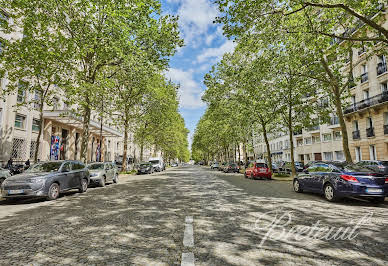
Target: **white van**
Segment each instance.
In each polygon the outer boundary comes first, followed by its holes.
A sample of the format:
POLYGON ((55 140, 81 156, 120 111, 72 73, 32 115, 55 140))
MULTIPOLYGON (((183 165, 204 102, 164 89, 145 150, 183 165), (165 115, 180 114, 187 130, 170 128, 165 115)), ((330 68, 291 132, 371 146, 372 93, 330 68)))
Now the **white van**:
POLYGON ((159 157, 152 157, 148 159, 150 160, 149 161, 153 166, 155 171, 156 171, 160 172, 165 170, 165 166, 163 160, 163 158, 159 157))

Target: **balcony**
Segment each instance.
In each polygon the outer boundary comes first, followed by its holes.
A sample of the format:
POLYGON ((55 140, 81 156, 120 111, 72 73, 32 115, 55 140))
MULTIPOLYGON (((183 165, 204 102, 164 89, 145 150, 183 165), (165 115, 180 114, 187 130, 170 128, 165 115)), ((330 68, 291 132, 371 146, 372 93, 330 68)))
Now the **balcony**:
POLYGON ((383 62, 381 62, 377 64, 377 75, 380 75, 387 71, 387 65, 383 62))
POLYGON ((388 133, 388 125, 384 125, 384 134, 387 135, 388 133))
POLYGON ((374 128, 372 127, 366 129, 366 133, 367 137, 374 137, 375 136, 374 132, 374 128))
POLYGON ((320 127, 319 125, 315 125, 310 127, 309 128, 308 126, 307 131, 311 132, 312 131, 317 131, 321 128, 320 127))
POLYGON ((361 77, 361 83, 363 83, 367 81, 368 81, 368 72, 364 72, 366 73, 361 74, 360 79, 361 77))
POLYGON ((373 106, 378 105, 382 103, 388 102, 388 92, 384 92, 382 93, 377 95, 350 105, 345 108, 344 113, 344 114, 348 114, 373 106))
POLYGON ((357 130, 352 132, 353 140, 356 140, 360 139, 360 132, 361 131, 357 130))
POLYGON ((298 131, 294 131, 293 134, 294 136, 298 135, 302 135, 302 130, 296 130, 298 131))

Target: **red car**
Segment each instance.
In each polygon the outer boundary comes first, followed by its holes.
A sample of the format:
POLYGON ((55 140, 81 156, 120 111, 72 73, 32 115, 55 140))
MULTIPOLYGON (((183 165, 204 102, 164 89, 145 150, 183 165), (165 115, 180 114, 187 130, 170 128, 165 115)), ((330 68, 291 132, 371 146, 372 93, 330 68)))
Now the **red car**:
POLYGON ((272 175, 272 173, 270 169, 266 163, 263 163, 251 162, 246 169, 244 174, 245 178, 250 178, 254 179, 259 178, 264 178, 271 179, 272 175))

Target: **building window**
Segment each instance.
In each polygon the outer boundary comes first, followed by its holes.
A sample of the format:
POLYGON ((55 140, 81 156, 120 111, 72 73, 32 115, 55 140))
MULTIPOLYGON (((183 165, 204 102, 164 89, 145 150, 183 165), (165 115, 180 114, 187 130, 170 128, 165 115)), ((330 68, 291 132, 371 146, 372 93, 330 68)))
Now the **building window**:
POLYGON ((376 151, 375 145, 370 145, 369 148, 370 156, 370 160, 377 160, 376 151))
POLYGON ((341 131, 336 131, 332 134, 334 135, 334 140, 338 140, 337 141, 342 139, 341 131))
POLYGON ((320 143, 320 136, 312 136, 312 142, 315 143, 320 143))
POLYGON ((336 159, 337 160, 341 161, 345 159, 344 156, 344 155, 343 151, 335 151, 336 159))
POLYGON ((328 161, 332 161, 333 159, 333 153, 331 152, 324 152, 324 160, 328 161))
POLYGON ((386 82, 380 84, 382 94, 383 93, 384 93, 388 92, 388 83, 386 82))
POLYGON ((55 97, 54 97, 52 101, 53 110, 59 110, 59 98, 55 97))
POLYGON ((361 83, 363 83, 367 81, 368 79, 368 69, 366 64, 365 64, 361 66, 361 83))
POLYGON ((34 100, 33 105, 35 110, 40 110, 41 93, 36 91, 34 95, 34 100))
POLYGON ((377 73, 377 75, 380 75, 386 72, 387 70, 387 68, 386 59, 384 55, 380 55, 379 57, 378 55, 377 73))
POLYGON ((358 131, 359 129, 358 120, 354 120, 353 123, 353 131, 358 131))
POLYGON ((23 160, 25 159, 26 149, 25 140, 23 139, 17 138, 13 138, 12 144, 12 148, 11 157, 14 159, 19 160, 23 160))
POLYGON ((361 150, 359 146, 357 147, 355 147, 356 161, 358 162, 362 160, 361 150))
POLYGON ((305 144, 308 145, 312 144, 312 138, 310 137, 308 137, 303 140, 305 140, 305 144))
POLYGON ((18 88, 17 101, 19 103, 21 103, 25 102, 25 98, 26 94, 27 83, 23 82, 21 82, 18 84, 18 88))
POLYGON ((331 138, 331 134, 323 134, 323 142, 327 142, 331 141, 332 137, 331 138))
POLYGON ((2 125, 3 127, 2 118, 2 113, 3 115, 2 110, 0 107, 0 137, 2 134, 2 125))
POLYGON ((356 105, 356 96, 354 95, 351 96, 353 106, 355 103, 356 105))
POLYGON ((17 128, 24 129, 25 127, 25 123, 26 117, 22 115, 16 114, 15 117, 15 127, 17 128))
POLYGON ((297 141, 297 145, 298 147, 303 146, 303 139, 298 139, 297 141))
MULTIPOLYGON (((36 149, 37 143, 36 141, 31 141, 30 146, 30 154, 29 158, 31 159, 34 159, 36 149)), ((39 153, 38 156, 39 158, 39 153)))
POLYGON ((363 98, 364 100, 369 99, 369 90, 364 90, 363 93, 363 98))
POLYGON ((373 121, 371 117, 367 117, 367 130, 369 128, 373 128, 373 121))
POLYGON ((40 128, 40 120, 34 119, 33 118, 32 125, 32 131, 39 132, 40 128))

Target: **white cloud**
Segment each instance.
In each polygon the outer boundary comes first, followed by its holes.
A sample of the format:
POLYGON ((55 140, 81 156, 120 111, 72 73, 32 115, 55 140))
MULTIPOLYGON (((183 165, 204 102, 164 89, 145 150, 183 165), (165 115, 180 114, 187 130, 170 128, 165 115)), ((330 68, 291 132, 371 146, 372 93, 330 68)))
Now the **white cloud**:
MULTIPOLYGON (((179 22, 185 41, 188 46, 193 45, 194 47, 199 45, 203 41, 206 36, 208 30, 212 25, 214 20, 218 13, 217 7, 208 0, 168 0, 168 2, 173 3, 179 3, 180 5, 177 13, 179 16, 179 22)), ((209 40, 204 40, 207 42, 211 42, 210 38, 209 40)))
POLYGON ((184 71, 180 69, 170 68, 166 75, 169 78, 174 82, 180 84, 179 94, 180 100, 180 106, 184 108, 188 108, 193 109, 198 108, 204 106, 204 103, 200 100, 203 93, 202 89, 197 82, 193 79, 193 71, 184 71))
POLYGON ((210 61, 215 62, 221 60, 223 55, 228 52, 232 52, 237 44, 230 40, 225 41, 220 47, 216 48, 209 48, 205 49, 202 53, 197 56, 197 61, 198 63, 202 63, 206 61, 210 61))

